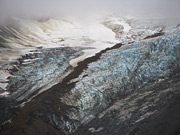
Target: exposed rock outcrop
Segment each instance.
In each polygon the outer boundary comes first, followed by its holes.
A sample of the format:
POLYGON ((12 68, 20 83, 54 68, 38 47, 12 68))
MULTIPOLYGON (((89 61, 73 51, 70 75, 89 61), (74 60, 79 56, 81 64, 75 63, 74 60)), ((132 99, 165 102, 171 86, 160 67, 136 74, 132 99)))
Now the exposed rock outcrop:
POLYGON ((180 115, 179 117, 180 109, 180 73, 172 76, 165 79, 150 83, 146 86, 132 93, 125 96, 122 96, 119 100, 114 103, 107 109, 101 113, 93 120, 89 123, 80 127, 76 134, 79 135, 137 135, 157 135, 161 134, 166 135, 172 135, 170 134, 178 135, 180 132, 180 115))

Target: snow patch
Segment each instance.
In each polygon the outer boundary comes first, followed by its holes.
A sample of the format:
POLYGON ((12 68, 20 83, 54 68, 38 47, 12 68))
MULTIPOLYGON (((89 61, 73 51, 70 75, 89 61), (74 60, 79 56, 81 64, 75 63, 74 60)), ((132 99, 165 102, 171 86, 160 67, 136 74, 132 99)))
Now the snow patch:
POLYGON ((1 97, 6 97, 11 93, 7 92, 3 92, 5 93, 1 93, 0 96, 1 97))

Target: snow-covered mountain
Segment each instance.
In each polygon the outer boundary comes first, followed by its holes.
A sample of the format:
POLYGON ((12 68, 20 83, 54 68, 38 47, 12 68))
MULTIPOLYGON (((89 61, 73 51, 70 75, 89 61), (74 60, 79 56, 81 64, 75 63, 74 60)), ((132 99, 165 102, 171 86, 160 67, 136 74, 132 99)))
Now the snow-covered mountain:
MULTIPOLYGON (((116 131, 122 130, 122 135, 129 133, 134 133, 139 124, 144 120, 149 120, 151 116, 155 116, 162 112, 160 108, 167 109, 161 101, 169 105, 175 96, 180 94, 176 88, 179 84, 180 52, 180 32, 179 27, 180 21, 177 15, 172 16, 161 14, 152 15, 139 14, 138 16, 136 11, 133 15, 134 10, 129 13, 125 12, 118 13, 115 6, 116 1, 112 1, 115 13, 103 12, 97 12, 97 14, 88 14, 90 10, 87 7, 87 15, 83 14, 78 14, 83 10, 73 10, 76 12, 74 16, 68 16, 73 14, 68 12, 62 16, 45 17, 40 15, 28 17, 32 12, 22 17, 16 9, 18 16, 7 15, 3 21, 0 20, 0 116, 0 125, 4 125, 0 130, 0 134, 23 134, 27 135, 36 134, 52 134, 83 135, 87 134, 108 135, 107 129, 110 129, 113 135, 119 135, 116 131), (99 126, 108 120, 114 109, 116 110, 115 115, 110 117, 116 122, 116 117, 128 125, 122 128, 116 130, 109 125, 104 127, 99 126), (154 104, 154 108, 151 108, 151 100, 158 100, 154 104), (159 86, 167 83, 167 88, 159 86), (172 88, 170 83, 174 78, 176 81, 172 83, 172 88), (141 105, 141 98, 143 103, 148 106, 141 105), (92 127, 93 124, 100 127, 92 127), (128 130, 130 125, 132 130, 128 130), (168 94, 172 91, 174 94, 168 94)), ((109 122, 116 127, 126 125, 121 122, 116 124, 109 122)), ((96 10, 94 3, 89 2, 89 7, 93 6, 96 10)), ((88 3, 79 2, 86 8, 88 3)), ((144 11, 150 11, 142 9, 149 6, 145 5, 139 12, 144 11)), ((134 6, 138 8, 140 0, 134 6)), ((102 5, 105 9, 107 3, 102 5)), ((136 132, 141 134, 143 130, 136 132)), ((126 5, 128 9, 132 6, 126 5)))

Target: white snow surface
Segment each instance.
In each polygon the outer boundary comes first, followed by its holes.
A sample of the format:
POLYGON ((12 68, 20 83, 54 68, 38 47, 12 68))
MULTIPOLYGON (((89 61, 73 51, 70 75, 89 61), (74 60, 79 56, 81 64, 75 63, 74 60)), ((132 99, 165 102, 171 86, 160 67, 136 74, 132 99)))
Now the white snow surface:
MULTIPOLYGON (((110 29, 106 27, 102 24, 103 17, 88 17, 83 19, 81 18, 76 18, 68 17, 61 19, 57 18, 46 20, 48 21, 41 22, 30 20, 24 20, 17 18, 15 18, 16 22, 21 25, 21 32, 13 28, 13 32, 16 33, 16 34, 18 38, 14 38, 12 37, 5 39, 7 41, 7 45, 18 50, 20 50, 18 54, 12 54, 12 58, 11 59, 11 55, 7 55, 10 62, 15 57, 29 52, 30 50, 35 49, 38 47, 48 48, 63 47, 87 47, 92 49, 84 50, 85 54, 82 56, 78 58, 71 61, 70 63, 72 66, 76 66, 78 62, 83 60, 88 57, 90 57, 103 50, 114 45, 119 42, 116 38, 116 34, 110 29)), ((128 32, 131 28, 123 19, 119 19, 115 17, 114 16, 113 21, 114 23, 125 26, 124 27, 124 32, 128 32)), ((10 31, 9 27, 6 29, 10 31)))
POLYGON ((7 92, 3 92, 5 93, 1 93, 0 96, 1 97, 6 97, 11 93, 7 92))
MULTIPOLYGON (((0 54, 0 63, 2 63, 1 68, 4 65, 8 65, 12 62, 16 61, 20 57, 25 54, 32 53, 31 50, 35 50, 39 47, 46 48, 69 47, 85 47, 84 51, 83 49, 84 55, 74 59, 69 62, 73 67, 77 66, 77 63, 89 57, 91 57, 103 50, 107 48, 111 47, 120 42, 116 37, 116 34, 110 29, 103 25, 104 16, 100 16, 96 15, 98 16, 94 16, 83 18, 74 17, 58 18, 52 18, 43 22, 41 22, 34 20, 23 19, 17 18, 12 18, 20 27, 20 29, 5 27, 6 30, 16 35, 16 37, 12 36, 7 37, 7 36, 0 35, 1 38, 7 41, 4 45, 9 46, 6 48, 2 48, 0 54)), ((11 76, 8 70, 0 70, 0 88, 2 88, 5 93, 2 93, 1 96, 9 95, 6 91, 6 87, 8 86, 8 82, 7 77, 11 76)), ((131 28, 124 20, 114 17, 109 19, 115 23, 124 26, 124 32, 128 32, 131 28)))

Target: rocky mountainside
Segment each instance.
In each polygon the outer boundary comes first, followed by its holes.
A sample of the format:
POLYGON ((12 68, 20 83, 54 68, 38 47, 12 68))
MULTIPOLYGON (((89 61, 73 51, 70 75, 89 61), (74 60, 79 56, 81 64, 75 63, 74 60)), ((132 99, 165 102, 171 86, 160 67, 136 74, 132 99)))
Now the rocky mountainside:
POLYGON ((109 108, 98 114, 96 118, 89 123, 79 127, 76 134, 79 135, 127 135, 125 134, 132 135, 157 135, 161 134, 166 135, 179 135, 180 131, 180 121, 179 123, 180 117, 179 118, 180 108, 179 106, 180 102, 179 100, 180 96, 179 90, 180 84, 179 85, 180 80, 180 76, 178 72, 176 75, 167 78, 163 80, 150 83, 146 86, 132 93, 127 95, 120 98, 112 104, 109 108))
POLYGON ((113 16, 106 17, 102 17, 95 21, 89 22, 89 26, 84 26, 84 23, 88 23, 79 20, 71 19, 67 18, 67 20, 49 19, 42 21, 36 21, 17 19, 18 18, 11 19, 10 23, 6 25, 1 27, 0 34, 1 41, 0 42, 1 46, 0 57, 0 75, 0 95, 3 96, 13 95, 14 90, 14 85, 18 84, 20 86, 16 86, 15 91, 22 91, 18 89, 21 89, 31 91, 37 91, 37 90, 56 80, 61 80, 62 71, 53 73, 54 72, 53 68, 64 68, 61 70, 66 70, 67 67, 66 64, 70 64, 71 66, 75 67, 79 61, 83 61, 85 58, 90 57, 104 49, 111 47, 118 43, 126 44, 144 39, 163 35, 163 34, 173 28, 170 27, 175 27, 176 23, 172 25, 167 24, 165 20, 161 19, 144 19, 142 22, 142 19, 129 18, 125 18, 113 16), (26 82, 27 86, 22 87, 20 82, 24 82, 22 81, 28 78, 30 79, 26 82), (38 86, 34 86, 33 80, 38 86), (62 57, 69 57, 71 58, 65 59, 62 57), (53 65, 53 67, 48 67, 48 65, 53 65), (43 71, 47 72, 41 74, 43 71), (36 77, 40 79, 35 80, 36 77), (41 66, 42 70, 40 72, 41 66), (46 79, 48 81, 46 84, 46 79), (32 69, 34 70, 32 73, 32 69), (41 85, 37 83, 41 83, 41 85))
MULTIPOLYGON (((164 124, 159 123, 159 128, 154 133, 150 131, 148 126, 154 127, 153 121, 156 117, 163 122, 163 117, 157 117, 161 114, 165 116, 172 112, 167 110, 171 106, 178 113, 172 104, 178 104, 179 90, 180 53, 180 28, 177 22, 170 23, 161 18, 151 19, 129 18, 113 16, 106 16, 90 23, 88 27, 83 25, 85 23, 74 19, 66 20, 55 20, 49 19, 44 21, 16 20, 17 26, 11 25, 1 27, 0 32, 0 64, 0 104, 0 122, 2 126, 0 134, 4 135, 9 134, 18 135, 51 134, 82 135, 91 134, 104 135, 147 134, 158 134, 163 128, 164 124), (32 25, 32 28, 27 28, 32 25)), ((168 133, 180 132, 178 130, 170 129, 168 133)), ((178 116, 166 121, 172 123, 171 120, 179 119, 178 116)), ((173 126, 178 129, 179 123, 173 126)))

